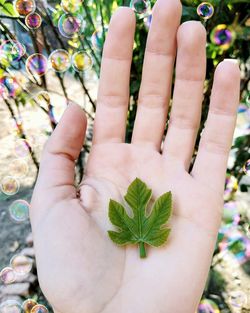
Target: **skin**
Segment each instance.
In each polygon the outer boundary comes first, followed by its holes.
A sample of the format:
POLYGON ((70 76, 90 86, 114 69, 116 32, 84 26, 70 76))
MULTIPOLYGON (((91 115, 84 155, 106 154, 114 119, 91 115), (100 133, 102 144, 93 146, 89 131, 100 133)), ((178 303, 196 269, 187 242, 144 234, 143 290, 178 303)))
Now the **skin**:
POLYGON ((200 22, 189 21, 179 26, 182 6, 178 0, 158 0, 153 11, 153 19, 147 43, 138 107, 132 140, 130 144, 124 143, 127 110, 129 99, 129 79, 135 24, 134 12, 128 8, 119 8, 112 18, 104 49, 92 147, 86 166, 83 180, 79 188, 79 198, 74 185, 74 166, 84 140, 87 123, 84 113, 77 105, 71 104, 66 110, 59 124, 45 146, 38 179, 33 195, 30 214, 33 231, 39 281, 43 292, 57 313, 111 313, 115 312, 126 313, 195 313, 207 278, 221 217, 226 166, 234 129, 239 98, 240 72, 237 63, 228 59, 218 65, 215 73, 209 113, 192 173, 188 172, 200 119, 206 63, 205 47, 206 31, 200 22), (172 229, 167 243, 159 248, 147 247, 147 258, 141 259, 136 245, 117 246, 108 237, 107 230, 114 229, 108 218, 108 203, 110 198, 121 202, 128 186, 137 176, 153 190, 153 196, 157 197, 167 191, 172 190, 174 209, 169 225, 172 229), (177 48, 176 76, 171 115, 167 135, 163 139, 163 133, 167 117, 173 66, 177 48))

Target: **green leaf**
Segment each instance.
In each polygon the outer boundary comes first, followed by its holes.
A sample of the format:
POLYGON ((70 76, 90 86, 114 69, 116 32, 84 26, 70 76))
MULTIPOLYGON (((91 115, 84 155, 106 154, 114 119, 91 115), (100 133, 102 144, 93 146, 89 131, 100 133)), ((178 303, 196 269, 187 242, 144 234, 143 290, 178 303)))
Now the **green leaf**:
POLYGON ((172 208, 172 197, 171 192, 163 193, 155 202, 150 214, 148 216, 146 213, 147 206, 152 196, 152 190, 147 187, 148 186, 137 177, 130 185, 124 198, 127 203, 133 211, 133 217, 130 217, 127 213, 123 205, 111 199, 109 203, 109 218, 112 224, 118 228, 118 231, 113 231, 109 230, 108 234, 112 241, 119 245, 134 244, 139 244, 140 253, 140 257, 146 257, 146 253, 144 244, 147 244, 156 247, 163 245, 166 241, 171 230, 165 226, 170 217, 172 208))
POLYGON ((11 3, 7 3, 3 2, 5 3, 0 3, 0 14, 3 14, 7 16, 18 17, 19 17, 19 15, 16 11, 11 3))

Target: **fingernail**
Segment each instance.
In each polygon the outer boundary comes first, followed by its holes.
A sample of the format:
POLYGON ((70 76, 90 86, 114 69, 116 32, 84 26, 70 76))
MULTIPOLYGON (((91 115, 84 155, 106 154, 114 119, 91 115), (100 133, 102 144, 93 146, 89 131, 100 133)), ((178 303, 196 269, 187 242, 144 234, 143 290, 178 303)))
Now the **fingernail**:
POLYGON ((223 61, 229 62, 239 65, 239 61, 236 59, 234 59, 230 58, 232 59, 228 58, 223 60, 223 61))

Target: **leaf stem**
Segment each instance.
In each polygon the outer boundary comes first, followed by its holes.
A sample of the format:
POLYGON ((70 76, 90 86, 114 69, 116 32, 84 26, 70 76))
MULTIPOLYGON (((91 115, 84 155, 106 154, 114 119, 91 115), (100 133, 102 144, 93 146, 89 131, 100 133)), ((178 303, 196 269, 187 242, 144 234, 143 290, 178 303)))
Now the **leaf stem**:
POLYGON ((140 256, 142 258, 146 258, 146 252, 144 242, 139 242, 139 246, 140 256))

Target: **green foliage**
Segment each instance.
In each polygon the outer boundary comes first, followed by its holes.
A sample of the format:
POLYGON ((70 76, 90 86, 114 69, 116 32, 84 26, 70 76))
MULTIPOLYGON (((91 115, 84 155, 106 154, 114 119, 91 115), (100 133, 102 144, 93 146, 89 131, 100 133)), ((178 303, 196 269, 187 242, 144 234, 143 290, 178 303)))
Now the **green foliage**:
POLYGON ((146 257, 146 253, 144 243, 156 247, 163 245, 166 241, 171 230, 163 226, 168 220, 170 216, 172 207, 172 201, 171 192, 165 193, 156 200, 154 204, 150 215, 146 215, 146 208, 151 198, 152 192, 140 179, 136 178, 130 185, 124 199, 133 211, 133 217, 130 217, 126 212, 125 208, 119 203, 113 200, 110 200, 109 207, 109 218, 112 223, 119 228, 119 232, 112 231, 108 231, 108 233, 113 242, 119 245, 133 244, 138 243, 140 248, 140 257, 146 257))

